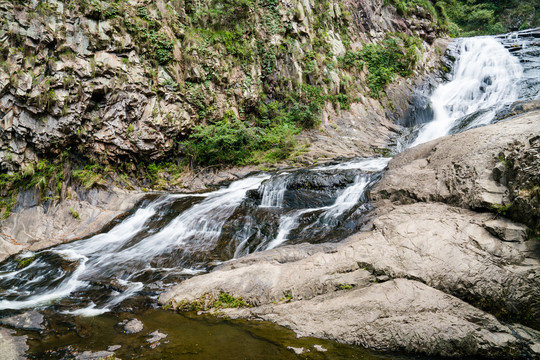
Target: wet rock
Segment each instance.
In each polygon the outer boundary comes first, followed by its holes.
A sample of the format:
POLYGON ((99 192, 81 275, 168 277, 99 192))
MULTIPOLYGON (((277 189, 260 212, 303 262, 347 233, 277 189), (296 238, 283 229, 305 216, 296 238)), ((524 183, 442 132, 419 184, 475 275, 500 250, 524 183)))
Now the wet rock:
POLYGON ((149 344, 150 342, 150 347, 153 349, 160 345, 161 343, 160 341, 166 338, 169 335, 159 332, 159 330, 157 330, 147 335, 148 338, 146 340, 149 344))
POLYGON ((113 352, 120 349, 123 346, 121 345, 112 345, 107 348, 107 351, 112 352, 113 352))
POLYGON ((13 328, 34 331, 40 331, 45 330, 45 326, 43 325, 44 319, 43 315, 36 311, 33 311, 25 313, 6 318, 0 319, 0 324, 8 326, 13 328))
POLYGON ((130 320, 125 320, 119 323, 118 326, 122 327, 125 333, 129 334, 133 334, 138 333, 142 331, 144 327, 143 323, 139 320, 137 319, 134 319, 130 320))
POLYGON ((96 352, 86 351, 85 352, 75 355, 75 359, 78 360, 93 360, 108 359, 113 356, 114 356, 114 353, 110 351, 100 351, 96 352))
POLYGON ((18 360, 27 359, 24 355, 29 348, 26 343, 27 337, 25 336, 14 336, 15 332, 11 330, 0 328, 0 358, 7 360, 18 360))

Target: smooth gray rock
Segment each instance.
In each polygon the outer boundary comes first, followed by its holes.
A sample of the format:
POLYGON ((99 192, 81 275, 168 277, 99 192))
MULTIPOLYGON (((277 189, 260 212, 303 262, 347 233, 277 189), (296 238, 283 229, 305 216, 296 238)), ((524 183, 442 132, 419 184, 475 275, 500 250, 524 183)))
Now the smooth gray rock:
POLYGON ((36 311, 30 311, 22 314, 0 319, 0 324, 8 326, 13 328, 34 331, 40 331, 45 330, 45 326, 43 324, 44 318, 42 314, 36 311))
POLYGON ((97 360, 106 359, 112 356, 114 356, 114 353, 110 351, 99 351, 95 352, 87 351, 82 352, 84 353, 78 354, 75 357, 76 360, 97 360))
POLYGON ((133 319, 131 320, 125 320, 118 324, 124 329, 124 330, 126 334, 133 334, 138 333, 142 331, 144 327, 143 323, 139 320, 137 319, 133 319))
POLYGON ((540 144, 539 135, 540 111, 536 110, 520 115, 499 123, 470 130, 464 133, 442 138, 417 146, 398 155, 390 161, 386 174, 370 193, 374 200, 389 199, 393 202, 403 204, 421 201, 438 201, 466 208, 498 212, 533 228, 540 223, 540 207, 533 191, 540 181, 540 144), (511 206, 510 210, 506 211, 504 206, 511 206))
POLYGON ((521 242, 527 240, 527 227, 523 225, 515 223, 503 218, 488 220, 484 225, 487 230, 492 234, 503 240, 511 242, 521 242))
POLYGON ((27 359, 24 355, 29 348, 26 342, 27 336, 14 336, 15 332, 11 330, 0 328, 0 360, 18 360, 27 359))
MULTIPOLYGON (((419 203, 387 209, 374 220, 374 231, 356 234, 341 244, 303 245, 285 247, 251 255, 225 264, 213 272, 186 280, 160 296, 160 302, 178 304, 218 296, 221 291, 241 298, 255 307, 247 309, 228 309, 224 312, 231 317, 263 318, 291 328, 300 335, 324 337, 377 349, 426 353, 431 355, 460 356, 488 353, 498 354, 517 351, 521 344, 510 327, 501 325, 494 317, 466 303, 458 298, 479 303, 498 304, 500 310, 512 313, 517 319, 538 318, 540 311, 540 266, 537 258, 528 258, 510 243, 491 235, 482 225, 494 216, 438 204, 419 203)), ((540 341, 536 331, 529 329, 531 344, 524 347, 532 354, 540 341)))
POLYGON ((148 337, 146 341, 149 343, 155 343, 167 337, 169 335, 159 332, 159 330, 157 330, 153 332, 149 334, 148 333, 148 337))

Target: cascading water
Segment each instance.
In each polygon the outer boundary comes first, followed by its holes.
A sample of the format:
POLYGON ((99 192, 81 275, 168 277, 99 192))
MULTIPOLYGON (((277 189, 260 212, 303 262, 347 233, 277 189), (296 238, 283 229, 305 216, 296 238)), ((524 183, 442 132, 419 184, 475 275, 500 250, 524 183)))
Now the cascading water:
MULTIPOLYGON (((275 247, 287 241, 290 232, 299 226, 300 215, 311 213, 310 220, 303 219, 303 225, 313 229, 323 228, 328 232, 337 218, 344 219, 353 216, 354 208, 362 205, 357 201, 385 166, 389 159, 374 159, 353 162, 303 171, 302 175, 284 172, 273 176, 262 174, 234 182, 229 187, 204 194, 165 195, 144 203, 132 214, 109 231, 74 243, 64 244, 48 250, 22 255, 36 258, 29 266, 18 270, 18 261, 9 261, 0 266, 0 289, 5 289, 1 294, 0 309, 21 309, 52 306, 69 313, 90 316, 105 312, 152 283, 158 287, 165 281, 174 281, 206 270, 209 265, 253 252, 275 247)), ((311 239, 303 238, 299 241, 322 240, 322 235, 311 239)), ((357 227, 353 227, 344 233, 349 233, 357 227)))
MULTIPOLYGON (((379 178, 389 158, 371 158, 351 161, 270 175, 262 174, 234 182, 228 187, 203 194, 165 195, 144 200, 132 214, 115 225, 107 232, 83 240, 34 253, 29 252, 12 258, 0 265, 0 309, 21 309, 52 306, 57 310, 74 314, 93 315, 108 311, 143 289, 147 293, 158 292, 171 282, 205 271, 217 263, 258 251, 295 243, 339 241, 360 229, 370 208, 366 193, 379 178), (22 257, 35 258, 27 267, 20 267, 22 257)), ((482 38, 460 40, 458 56, 449 82, 438 87, 429 99, 435 115, 432 122, 421 126, 418 137, 404 147, 416 145, 434 138, 490 122, 496 113, 512 101, 540 97, 538 70, 529 70, 527 66, 539 60, 526 54, 523 70, 519 62, 519 52, 508 53, 508 39, 482 38)), ((534 53, 522 43, 521 48, 534 53)))
POLYGON ((512 103, 518 99, 518 83, 524 73, 518 59, 510 54, 501 43, 492 37, 479 37, 460 40, 459 57, 449 82, 441 85, 435 90, 430 100, 435 117, 421 129, 411 147, 449 134, 456 124, 468 117, 468 123, 462 126, 463 130, 477 126, 488 124, 493 118, 496 112, 505 106, 512 103))

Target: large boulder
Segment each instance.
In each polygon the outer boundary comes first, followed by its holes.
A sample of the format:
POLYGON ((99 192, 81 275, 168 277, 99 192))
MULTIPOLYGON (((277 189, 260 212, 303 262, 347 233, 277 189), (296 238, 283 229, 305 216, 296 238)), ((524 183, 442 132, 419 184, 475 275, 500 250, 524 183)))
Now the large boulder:
POLYGON ((462 207, 483 211, 490 211, 505 215, 538 231, 540 223, 540 132, 540 111, 535 110, 493 125, 474 129, 460 134, 432 141, 418 146, 400 154, 390 161, 387 172, 371 193, 373 200, 388 199, 401 204, 419 201, 438 201, 462 207))
POLYGON ((213 307, 209 299, 218 298, 222 292, 240 298, 255 307, 244 309, 228 309, 226 314, 233 317, 263 318, 291 328, 303 336, 318 336, 390 351, 405 351, 450 356, 460 356, 484 353, 501 354, 508 350, 512 353, 523 346, 530 352, 540 351, 540 339, 537 332, 521 325, 510 325, 523 329, 534 346, 524 345, 507 325, 503 325, 486 310, 506 320, 538 327, 537 320, 540 316, 539 261, 533 254, 520 249, 536 245, 523 240, 519 243, 503 241, 484 228, 494 217, 440 204, 414 204, 396 208, 375 219, 373 231, 357 234, 341 244, 298 245, 255 254, 226 264, 214 272, 187 280, 161 295, 160 302, 185 308, 191 303, 213 307))

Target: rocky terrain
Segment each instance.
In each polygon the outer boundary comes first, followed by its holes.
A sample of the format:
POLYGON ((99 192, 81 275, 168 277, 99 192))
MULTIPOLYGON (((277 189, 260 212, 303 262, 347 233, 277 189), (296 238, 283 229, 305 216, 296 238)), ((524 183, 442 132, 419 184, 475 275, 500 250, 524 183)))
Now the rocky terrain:
MULTIPOLYGON (((335 159, 385 154, 411 104, 411 90, 421 84, 426 90, 452 67, 451 62, 439 63, 448 44, 444 8, 422 1, 344 0, 250 0, 202 1, 0 0, 0 175, 0 261, 26 249, 32 251, 87 237, 125 217, 151 191, 196 192, 264 169, 307 166, 335 159), (251 150, 223 163, 211 158, 197 158, 197 147, 208 138, 221 140, 210 144, 212 157, 237 146, 251 150)), ((339 243, 289 245, 223 263, 212 272, 183 281, 160 296, 160 304, 180 310, 194 310, 237 318, 269 320, 294 330, 299 336, 314 336, 378 350, 451 357, 540 358, 540 166, 539 101, 516 104, 501 116, 513 116, 499 123, 423 144, 396 156, 371 194, 375 208, 362 231, 339 243)), ((0 327, 0 357, 17 358, 27 351, 26 338, 0 327)), ((0 318, 2 325, 22 330, 42 331, 43 314, 33 311, 0 318)), ((140 320, 130 320, 121 326, 142 326, 140 320)), ((15 265, 17 269, 34 261, 30 258, 15 265)), ((275 226, 283 217, 272 213, 275 226)), ((155 331, 156 341, 166 335, 155 331)), ((114 354, 101 351, 99 358, 114 354)))
POLYGON ((431 355, 454 356, 480 355, 485 357, 537 358, 540 353, 539 253, 540 245, 534 233, 538 231, 534 177, 540 166, 537 141, 540 112, 532 111, 497 124, 436 140, 406 151, 390 161, 388 171, 372 192, 377 214, 370 231, 359 233, 340 244, 296 245, 254 254, 225 264, 213 272, 183 282, 161 296, 160 302, 181 309, 212 310, 222 292, 241 299, 251 307, 218 309, 226 316, 270 320, 290 328, 302 336, 316 336, 387 351, 405 351, 431 355), (506 218, 505 214, 522 222, 518 224, 506 218), (517 159, 510 163, 503 160, 507 158, 517 159))
POLYGON ((395 7, 383 1, 334 1, 322 3, 304 0, 284 1, 264 1, 249 11, 240 0, 230 1, 217 13, 213 13, 214 3, 194 5, 186 1, 71 1, 44 1, 0 1, 0 86, 0 232, 6 255, 33 244, 32 249, 89 235, 133 205, 148 190, 199 191, 225 180, 237 179, 258 168, 221 169, 200 167, 188 170, 186 166, 186 148, 181 144, 198 125, 204 126, 234 116, 250 126, 271 126, 284 116, 293 117, 291 107, 301 109, 299 116, 315 123, 314 129, 308 127, 293 140, 279 140, 270 151, 285 149, 291 165, 296 166, 337 158, 372 155, 385 145, 398 128, 393 122, 407 110, 412 87, 436 68, 448 41, 436 38, 443 31, 436 21, 436 14, 417 6, 407 15, 397 13, 395 7), (410 73, 408 78, 396 75, 380 96, 369 89, 369 70, 359 51, 368 44, 379 44, 390 38, 399 40, 397 32, 418 40, 410 49, 410 73), (312 112, 309 104, 319 104, 312 112))
MULTIPOLYGON (((220 120, 227 111, 247 119, 261 101, 278 101, 275 86, 281 86, 286 91, 300 90, 302 85, 318 86, 325 94, 343 94, 351 106, 336 107, 328 100, 322 116, 322 135, 317 131, 306 136, 314 142, 315 157, 353 156, 372 153, 371 143, 382 146, 394 126, 376 100, 370 98, 366 89, 366 74, 364 70, 339 65, 338 59, 370 42, 375 42, 396 31, 424 38, 419 54, 422 58, 414 72, 421 74, 436 65, 437 58, 431 54, 438 46, 431 47, 438 30, 432 25, 433 15, 418 9, 418 16, 402 19, 391 6, 384 6, 383 1, 334 1, 321 4, 311 1, 263 1, 258 9, 250 12, 238 1, 232 1, 217 15, 210 11, 212 4, 191 6, 183 1, 69 2, 52 0, 45 2, 0 1, 0 12, 4 20, 0 32, 2 44, 0 74, 0 165, 2 170, 17 171, 41 159, 56 155, 68 148, 74 154, 105 164, 126 165, 126 170, 136 171, 136 162, 162 161, 183 155, 177 142, 187 136, 195 125, 220 120), (242 24, 253 21, 253 29, 230 29, 229 21, 241 14, 242 24), (231 48, 220 41, 224 29, 242 48, 231 48), (251 42, 256 40, 269 47, 256 53, 251 42), (279 46, 287 48, 276 52, 279 46)), ((389 91, 396 115, 406 109, 406 90, 389 91)), ((400 80, 401 88, 411 86, 400 80)))

